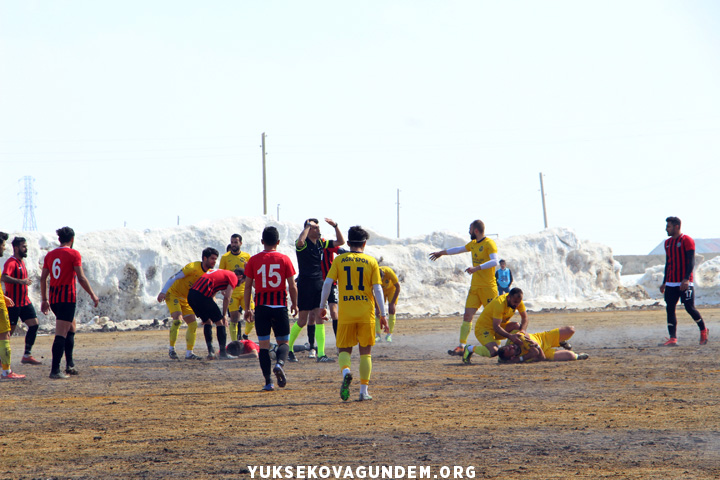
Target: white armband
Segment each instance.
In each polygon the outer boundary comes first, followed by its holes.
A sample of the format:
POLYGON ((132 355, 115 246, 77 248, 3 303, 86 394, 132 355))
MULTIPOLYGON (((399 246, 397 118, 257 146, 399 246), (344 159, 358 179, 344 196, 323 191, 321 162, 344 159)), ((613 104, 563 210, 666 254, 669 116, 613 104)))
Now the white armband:
POLYGON ((480 269, 482 270, 487 269, 498 266, 499 265, 498 256, 496 253, 492 253, 494 254, 490 254, 490 260, 480 265, 480 269))
POLYGON ((332 286, 334 282, 332 278, 326 278, 324 282, 321 294, 321 298, 320 307, 324 309, 327 308, 327 301, 331 291, 332 286))
POLYGON ((459 247, 455 247, 447 249, 446 250, 447 254, 449 255, 453 255, 462 253, 467 252, 465 246, 461 246, 459 247))
POLYGON ((377 304, 379 308, 381 316, 386 316, 385 305, 385 301, 382 289, 381 284, 373 284, 373 291, 375 298, 377 304))
POLYGON ((182 270, 181 270, 171 277, 170 277, 163 287, 161 291, 162 294, 166 294, 169 289, 176 280, 180 279, 185 277, 185 275, 182 270))

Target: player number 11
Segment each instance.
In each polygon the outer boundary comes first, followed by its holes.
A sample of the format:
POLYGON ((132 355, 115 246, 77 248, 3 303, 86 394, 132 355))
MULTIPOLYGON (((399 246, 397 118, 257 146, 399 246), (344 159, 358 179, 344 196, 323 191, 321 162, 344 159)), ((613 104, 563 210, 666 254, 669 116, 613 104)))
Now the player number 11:
MULTIPOLYGON (((347 275, 346 290, 353 290, 354 288, 352 282, 351 271, 352 267, 348 266, 345 266, 344 269, 347 275)), ((359 278, 358 291, 364 291, 363 277, 363 273, 364 267, 355 267, 358 272, 359 278)))

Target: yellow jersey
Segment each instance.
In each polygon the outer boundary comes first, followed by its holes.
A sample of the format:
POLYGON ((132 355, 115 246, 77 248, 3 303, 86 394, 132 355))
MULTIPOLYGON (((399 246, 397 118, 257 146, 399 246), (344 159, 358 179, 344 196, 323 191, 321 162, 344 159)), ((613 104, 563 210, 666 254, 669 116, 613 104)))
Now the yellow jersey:
POLYGON ((396 288, 394 284, 399 283, 398 278, 394 271, 389 267, 387 266, 383 266, 379 268, 382 274, 381 279, 382 283, 381 284, 385 300, 389 302, 394 297, 396 288))
MULTIPOLYGON (((490 261, 490 254, 497 254, 498 250, 494 241, 487 237, 485 237, 480 241, 473 240, 465 245, 465 249, 472 253, 472 261, 474 267, 490 261)), ((472 276, 471 287, 496 287, 495 267, 477 271, 472 276)))
POLYGON ((168 291, 177 297, 184 298, 186 299, 190 289, 195 282, 206 272, 203 270, 201 261, 196 261, 186 265, 182 270, 185 276, 182 278, 175 281, 168 291))
MULTIPOLYGON (((501 325, 507 323, 514 315, 516 310, 508 306, 507 301, 508 294, 504 294, 495 298, 486 306, 484 308, 477 321, 476 328, 482 328, 493 332, 493 319, 496 318, 501 319, 501 325)), ((526 311, 526 307, 522 301, 518 305, 517 311, 522 313, 526 311)))
MULTIPOLYGON (((237 268, 245 269, 246 262, 252 257, 249 253, 240 251, 237 255, 230 251, 224 254, 223 254, 220 260, 219 269, 233 271, 237 268)), ((233 291, 233 297, 239 297, 242 299, 244 295, 245 283, 243 280, 233 291)))
POLYGON ((373 323, 375 318, 375 298, 373 292, 373 285, 381 283, 380 268, 375 258, 361 252, 350 252, 339 255, 335 258, 326 277, 336 280, 338 286, 339 308, 339 322, 349 321, 356 323, 373 323))

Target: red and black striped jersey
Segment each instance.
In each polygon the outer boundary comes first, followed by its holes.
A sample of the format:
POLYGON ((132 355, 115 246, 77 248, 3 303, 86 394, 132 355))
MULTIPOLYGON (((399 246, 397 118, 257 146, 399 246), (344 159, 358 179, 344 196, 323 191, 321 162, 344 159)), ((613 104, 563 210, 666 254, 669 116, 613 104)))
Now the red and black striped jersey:
MULTIPOLYGON (((686 235, 682 234, 677 238, 668 238, 665 242, 664 246, 666 254, 666 273, 665 284, 680 284, 682 280, 687 278, 688 261, 693 260, 688 256, 691 251, 694 256, 695 247, 695 243, 693 239, 686 235)), ((693 274, 691 271, 689 277, 689 282, 693 283, 693 274)))
POLYGON ((321 264, 322 275, 323 279, 325 279, 335 257, 340 247, 331 247, 323 248, 321 264))
POLYGON ((43 269, 47 269, 50 274, 50 287, 49 304, 68 302, 75 303, 77 294, 76 289, 76 276, 75 267, 81 266, 81 256, 79 252, 69 247, 65 246, 56 248, 47 254, 44 260, 43 269))
POLYGON ((191 286, 191 290, 195 290, 199 292, 203 295, 210 298, 214 297, 216 293, 227 288, 230 284, 234 290, 238 283, 238 278, 233 271, 225 270, 210 270, 204 274, 191 286))
MULTIPOLYGON (((28 296, 28 285, 6 282, 5 283, 5 291, 7 296, 12 299, 16 307, 21 307, 31 304, 30 300, 28 296)), ((25 263, 23 260, 12 256, 5 262, 2 273, 15 279, 22 280, 27 279, 28 275, 25 263)))
POLYGON ((245 274, 248 278, 253 279, 253 285, 255 289, 255 304, 258 306, 287 306, 287 291, 286 287, 288 278, 292 278, 296 274, 293 264, 288 256, 276 251, 264 251, 255 255, 246 263, 245 270, 245 274))

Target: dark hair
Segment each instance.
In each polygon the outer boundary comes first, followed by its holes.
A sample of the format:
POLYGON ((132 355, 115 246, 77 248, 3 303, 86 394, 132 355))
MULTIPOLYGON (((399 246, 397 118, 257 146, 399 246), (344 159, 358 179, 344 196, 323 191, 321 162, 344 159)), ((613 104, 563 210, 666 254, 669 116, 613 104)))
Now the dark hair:
POLYGON ((679 227, 681 226, 681 221, 678 217, 672 216, 666 218, 666 222, 679 227))
POLYGON ((279 233, 276 227, 272 226, 268 226, 263 230, 262 235, 262 242, 264 245, 273 246, 279 244, 279 233))
POLYGON ((74 230, 70 227, 66 226, 56 230, 56 234, 58 235, 58 239, 61 244, 66 243, 72 241, 75 235, 74 230))
POLYGON ((514 296, 518 294, 522 296, 523 295, 523 291, 519 288, 517 287, 513 287, 508 293, 509 296, 514 296))
POLYGON ((236 268, 235 268, 234 272, 236 276, 241 277, 245 277, 245 272, 243 268, 238 268, 240 267, 236 268))
POLYGON ((231 240, 236 238, 239 239, 240 242, 242 242, 242 236, 239 234, 235 233, 231 235, 231 240))
POLYGON ((471 224, 471 229, 477 229, 480 233, 484 234, 485 230, 485 226, 483 222, 479 219, 474 221, 471 224))
POLYGON ((505 259, 502 259, 498 262, 501 263, 506 262, 505 259))
POLYGON ((5 241, 9 238, 9 235, 7 233, 3 232, 0 231, 0 242, 4 242, 5 241))
POLYGON ((316 224, 320 224, 319 223, 318 219, 314 218, 308 218, 304 223, 304 228, 308 226, 309 222, 315 222, 316 224))
POLYGON ((22 243, 26 243, 26 239, 23 237, 17 237, 16 235, 12 241, 12 246, 15 247, 19 247, 22 243))
POLYGON ((369 235, 367 231, 362 228, 360 225, 349 227, 348 234, 348 245, 352 247, 360 247, 369 239, 369 235))
POLYGON ((503 346, 498 349, 497 354, 499 358, 499 360, 503 360, 505 361, 509 360, 513 357, 507 353, 509 350, 507 346, 503 346))
POLYGON ((229 252, 231 249, 231 244, 228 244, 226 247, 226 252, 229 252))
POLYGON ((214 248, 210 247, 206 247, 202 252, 202 257, 203 259, 208 258, 213 255, 219 256, 219 251, 214 248))
POLYGON ((242 352, 239 341, 232 341, 227 345, 226 349, 227 353, 233 356, 237 356, 241 354, 242 352))

